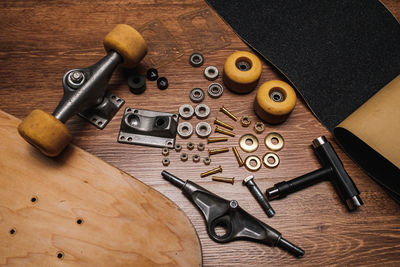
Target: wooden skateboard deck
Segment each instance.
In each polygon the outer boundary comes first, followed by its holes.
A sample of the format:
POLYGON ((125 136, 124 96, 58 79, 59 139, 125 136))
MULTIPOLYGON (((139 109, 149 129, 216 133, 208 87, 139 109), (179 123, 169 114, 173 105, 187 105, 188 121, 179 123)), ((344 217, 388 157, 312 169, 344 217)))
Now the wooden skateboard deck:
POLYGON ((202 264, 201 246, 194 227, 184 213, 171 201, 158 192, 131 176, 73 145, 69 146, 58 158, 47 158, 23 140, 17 132, 18 119, 6 113, 0 111, 0 257, 0 265, 53 266, 85 265, 92 266, 132 266, 161 265, 198 266, 202 264))

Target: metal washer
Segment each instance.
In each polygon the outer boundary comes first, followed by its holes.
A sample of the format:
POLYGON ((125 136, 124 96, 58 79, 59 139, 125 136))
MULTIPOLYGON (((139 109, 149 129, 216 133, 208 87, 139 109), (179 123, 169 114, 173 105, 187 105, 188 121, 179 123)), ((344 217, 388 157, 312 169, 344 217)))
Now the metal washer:
POLYGON ((249 153, 257 150, 259 145, 259 142, 256 136, 252 134, 246 134, 242 136, 241 136, 239 140, 239 147, 244 151, 249 153), (250 140, 251 142, 251 144, 247 144, 246 141, 247 141, 250 140))
POLYGON ((223 88, 221 84, 217 83, 213 83, 208 86, 207 91, 210 97, 215 98, 219 98, 223 93, 223 88))
POLYGON ((204 91, 200 88, 193 88, 190 92, 189 97, 193 103, 199 103, 203 101, 205 97, 205 95, 204 91))
POLYGON ((247 170, 252 171, 254 172, 259 170, 260 169, 262 165, 261 161, 259 157, 254 155, 251 155, 246 158, 244 162, 244 165, 247 170), (251 165, 251 161, 255 161, 256 163, 256 165, 255 166, 251 165))
POLYGON ((184 104, 179 107, 179 114, 182 118, 187 120, 192 118, 194 114, 194 108, 189 104, 184 104))
POLYGON ((217 79, 219 75, 219 73, 217 67, 213 66, 209 66, 204 69, 204 75, 207 80, 212 81, 217 79))
POLYGON ((268 153, 266 153, 263 157, 263 162, 266 167, 270 168, 274 168, 278 166, 280 162, 280 160, 277 154, 270 152, 268 153), (275 161, 271 163, 267 160, 270 158, 271 158, 275 161))
POLYGON ((266 147, 273 151, 278 151, 282 149, 284 145, 284 141, 283 137, 279 134, 275 132, 271 132, 273 133, 269 133, 265 138, 264 142, 266 147), (273 140, 277 141, 274 144, 273 140))
POLYGON ((205 104, 198 104, 195 108, 195 114, 198 119, 204 119, 208 117, 210 113, 210 107, 205 104))
POLYGON ((205 138, 209 136, 211 134, 212 130, 212 129, 209 123, 205 122, 199 122, 196 126, 196 134, 201 138, 205 138))
POLYGON ((182 138, 189 138, 193 133, 193 126, 188 122, 182 122, 181 124, 180 122, 177 128, 177 131, 178 135, 182 138))

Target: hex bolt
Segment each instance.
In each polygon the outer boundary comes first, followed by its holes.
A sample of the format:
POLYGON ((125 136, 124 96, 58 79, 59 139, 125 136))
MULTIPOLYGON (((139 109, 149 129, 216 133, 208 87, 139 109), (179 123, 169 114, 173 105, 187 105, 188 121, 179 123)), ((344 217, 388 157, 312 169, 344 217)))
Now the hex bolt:
POLYGON ((223 142, 228 140, 228 138, 226 137, 208 137, 207 142, 208 143, 223 142))
POLYGON ((212 180, 215 181, 229 183, 231 183, 233 186, 234 182, 235 177, 229 178, 226 177, 212 176, 212 180))
POLYGON ((254 180, 254 176, 250 175, 243 180, 243 185, 246 185, 254 197, 263 209, 267 215, 269 217, 273 217, 275 214, 275 212, 269 203, 267 199, 266 199, 257 185, 254 180))
POLYGON ((203 178, 207 176, 221 172, 222 172, 222 168, 223 167, 219 166, 218 167, 208 171, 204 172, 200 174, 200 177, 203 178))
POLYGON ((234 145, 232 148, 232 152, 233 151, 238 163, 239 167, 241 167, 245 164, 244 163, 236 147, 234 145))
POLYGON ((229 151, 229 148, 225 147, 227 148, 210 149, 208 149, 208 152, 209 156, 221 153, 224 153, 229 151))
POLYGON ((216 132, 227 135, 232 137, 236 136, 234 135, 236 134, 231 131, 223 129, 217 126, 216 125, 215 132, 216 132))
POLYGON ((217 118, 216 118, 214 122, 214 124, 221 126, 230 130, 233 130, 233 126, 230 125, 222 121, 217 118))
POLYGON ((78 71, 72 71, 69 75, 70 80, 74 83, 77 84, 78 84, 82 81, 84 77, 82 72, 78 71))
POLYGON ((239 120, 238 119, 238 118, 223 106, 220 108, 220 111, 235 121, 239 120))

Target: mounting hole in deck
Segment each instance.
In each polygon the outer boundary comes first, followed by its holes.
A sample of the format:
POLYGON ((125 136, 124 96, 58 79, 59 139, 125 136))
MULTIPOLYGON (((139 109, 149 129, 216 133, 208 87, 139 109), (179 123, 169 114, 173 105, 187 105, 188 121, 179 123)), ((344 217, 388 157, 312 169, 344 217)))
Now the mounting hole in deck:
POLYGON ((78 224, 79 225, 83 224, 83 219, 79 218, 76 220, 77 225, 78 224))
POLYGON ((16 231, 13 227, 12 230, 11 228, 9 232, 10 234, 11 235, 15 235, 16 233, 16 231))
POLYGON ((57 257, 58 259, 62 259, 64 256, 63 252, 57 252, 57 257))

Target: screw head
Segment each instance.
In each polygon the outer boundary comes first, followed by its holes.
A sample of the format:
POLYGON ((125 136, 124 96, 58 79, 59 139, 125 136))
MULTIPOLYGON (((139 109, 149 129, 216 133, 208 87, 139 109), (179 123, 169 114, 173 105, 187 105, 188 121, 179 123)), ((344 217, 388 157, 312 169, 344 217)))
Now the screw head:
POLYGON ((249 181, 254 179, 254 175, 251 175, 249 176, 245 178, 244 177, 243 184, 246 185, 249 181))

